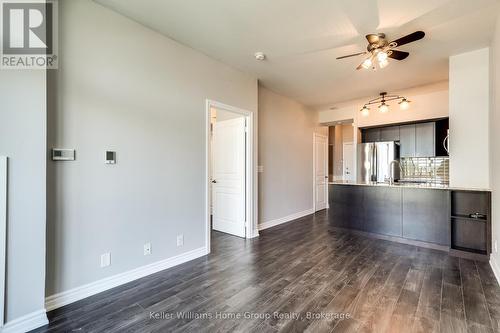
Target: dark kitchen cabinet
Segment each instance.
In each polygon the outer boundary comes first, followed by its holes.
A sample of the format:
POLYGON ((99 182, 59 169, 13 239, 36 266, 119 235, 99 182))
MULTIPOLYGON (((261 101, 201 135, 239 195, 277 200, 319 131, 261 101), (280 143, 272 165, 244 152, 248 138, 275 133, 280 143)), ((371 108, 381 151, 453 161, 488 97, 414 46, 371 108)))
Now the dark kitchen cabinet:
POLYGON ((451 245, 452 249, 485 255, 491 254, 491 193, 478 191, 451 191, 451 245), (470 215, 477 213, 482 215, 475 218, 470 215))
POLYGON ((448 155, 443 146, 443 142, 449 127, 449 121, 447 118, 440 120, 396 126, 390 126, 366 129, 362 130, 363 143, 371 142, 390 141, 400 141, 400 157, 427 157, 446 156, 448 155))
POLYGON ((403 205, 402 212, 403 218, 403 237, 410 239, 444 245, 450 246, 449 197, 449 191, 432 189, 419 189, 403 188, 403 205))
POLYGON ((436 149, 435 142, 436 138, 435 135, 435 122, 429 122, 423 123, 416 124, 416 132, 415 147, 416 157, 436 157, 435 147, 436 149))
POLYGON ((380 142, 380 136, 381 132, 380 128, 374 128, 370 129, 367 129, 363 130, 363 142, 366 143, 376 142, 380 142))
POLYGON ((331 215, 330 219, 334 226, 362 230, 364 222, 363 203, 364 194, 363 191, 364 187, 351 185, 335 185, 333 186, 329 186, 329 203, 331 215))
POLYGON ((414 157, 416 153, 415 151, 416 145, 415 146, 416 136, 416 127, 415 123, 410 125, 406 125, 400 126, 400 157, 414 157))
POLYGON ((436 121, 436 136, 435 134, 436 139, 435 146, 436 146, 435 150, 436 156, 443 157, 449 156, 449 154, 445 147, 445 139, 446 139, 448 135, 449 125, 449 120, 450 119, 447 118, 436 121))
POLYGON ((391 126, 389 127, 385 127, 380 129, 380 141, 399 141, 400 139, 400 126, 391 126))
POLYGON ((401 195, 401 188, 381 187, 373 187, 365 187, 364 194, 365 226, 364 227, 365 231, 386 235, 402 237, 401 195))

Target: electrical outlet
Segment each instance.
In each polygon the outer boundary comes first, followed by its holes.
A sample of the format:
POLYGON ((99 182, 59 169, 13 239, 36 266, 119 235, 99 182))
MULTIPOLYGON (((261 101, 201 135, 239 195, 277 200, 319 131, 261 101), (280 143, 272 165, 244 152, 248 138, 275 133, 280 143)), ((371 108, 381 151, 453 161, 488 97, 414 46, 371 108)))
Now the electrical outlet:
POLYGON ((151 243, 147 243, 145 244, 144 245, 144 253, 145 257, 147 255, 151 255, 152 251, 151 247, 151 243))
POLYGON ((178 247, 183 246, 184 242, 183 234, 179 234, 181 235, 177 235, 177 245, 178 247))
POLYGON ((495 240, 494 243, 494 250, 496 254, 498 251, 497 240, 495 240))
POLYGON ((110 253, 109 252, 101 255, 100 262, 100 267, 103 268, 111 265, 110 257, 110 253))

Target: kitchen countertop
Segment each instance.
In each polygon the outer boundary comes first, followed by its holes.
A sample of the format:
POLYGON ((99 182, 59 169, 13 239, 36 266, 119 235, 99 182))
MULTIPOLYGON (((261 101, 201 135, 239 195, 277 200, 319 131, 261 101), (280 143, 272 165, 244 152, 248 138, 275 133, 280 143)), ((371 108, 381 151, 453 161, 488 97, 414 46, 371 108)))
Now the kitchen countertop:
POLYGON ((332 185, 342 185, 365 186, 387 187, 404 188, 408 188, 431 189, 445 190, 470 191, 476 191, 491 192, 491 189, 471 188, 451 187, 447 185, 442 185, 426 183, 419 184, 413 183, 397 183, 391 185, 387 183, 370 183, 347 181, 334 181, 327 184, 332 185))

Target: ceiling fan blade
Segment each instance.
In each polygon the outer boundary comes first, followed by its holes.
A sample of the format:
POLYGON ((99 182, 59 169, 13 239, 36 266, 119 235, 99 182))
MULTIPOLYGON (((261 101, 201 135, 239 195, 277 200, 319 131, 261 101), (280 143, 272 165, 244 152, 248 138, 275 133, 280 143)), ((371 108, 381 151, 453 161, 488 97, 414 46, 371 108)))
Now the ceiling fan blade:
POLYGON ((425 34, 423 31, 417 31, 415 32, 395 40, 390 43, 390 44, 394 43, 396 45, 393 47, 396 47, 410 43, 421 39, 424 38, 425 34))
POLYGON ((395 50, 390 50, 392 51, 389 51, 388 57, 394 59, 398 60, 402 60, 406 59, 409 55, 409 53, 407 52, 395 50))
POLYGON ((385 39, 385 34, 381 33, 377 34, 369 34, 365 36, 369 44, 379 44, 380 40, 385 39))
POLYGON ((347 55, 338 57, 335 59, 342 59, 355 56, 363 55, 367 53, 366 51, 364 52, 363 52, 347 55))

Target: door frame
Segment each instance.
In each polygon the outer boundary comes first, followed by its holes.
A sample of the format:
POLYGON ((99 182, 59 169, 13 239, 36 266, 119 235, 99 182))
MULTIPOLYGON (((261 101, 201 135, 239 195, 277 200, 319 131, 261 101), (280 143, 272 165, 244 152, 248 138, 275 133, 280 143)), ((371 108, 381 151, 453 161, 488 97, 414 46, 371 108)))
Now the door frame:
POLYGON ((355 159, 354 152, 355 154, 355 149, 354 142, 346 142, 348 143, 343 143, 342 148, 342 179, 345 180, 345 161, 346 159, 345 146, 352 146, 352 153, 351 157, 353 166, 353 170, 354 168, 355 159))
POLYGON ((5 308, 5 297, 6 275, 7 249, 6 251, 7 241, 7 221, 8 181, 8 158, 4 156, 0 156, 0 332, 5 322, 4 314, 5 308))
MULTIPOLYGON (((316 172, 315 174, 316 168, 316 153, 315 149, 316 145, 316 141, 317 137, 320 137, 325 139, 326 143, 325 166, 325 170, 327 170, 326 174, 328 177, 328 137, 329 136, 314 132, 313 135, 313 168, 312 172, 313 176, 313 213, 317 212, 316 211, 316 172)), ((329 208, 328 192, 328 181, 325 182, 327 183, 326 190, 326 208, 329 208)))
POLYGON ((246 131, 247 137, 246 144, 245 197, 245 219, 246 223, 245 230, 246 238, 253 238, 258 236, 257 209, 257 185, 256 146, 256 116, 254 112, 232 106, 212 100, 207 99, 205 116, 206 124, 206 130, 205 183, 206 200, 205 207, 205 240, 206 252, 210 254, 211 248, 211 226, 210 221, 212 194, 211 191, 211 153, 212 149, 211 144, 211 108, 219 109, 243 115, 246 120, 246 131))

